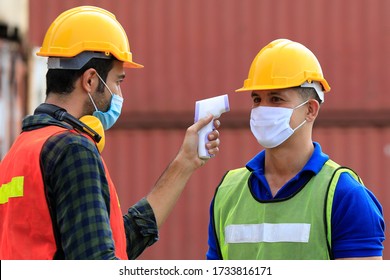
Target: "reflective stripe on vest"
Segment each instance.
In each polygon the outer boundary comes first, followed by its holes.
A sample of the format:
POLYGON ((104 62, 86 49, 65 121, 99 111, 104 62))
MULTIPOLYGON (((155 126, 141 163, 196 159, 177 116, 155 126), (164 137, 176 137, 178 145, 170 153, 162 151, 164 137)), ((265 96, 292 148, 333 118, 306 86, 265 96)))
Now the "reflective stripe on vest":
MULTIPOLYGON (((66 129, 55 126, 49 126, 41 129, 21 133, 3 160, 0 165, 0 259, 52 259, 57 250, 49 209, 47 204, 40 166, 40 155, 43 145, 47 139, 55 134, 66 131, 66 129), (14 164, 14 158, 19 158, 18 164, 14 164)), ((115 244, 115 253, 118 258, 127 259, 126 248, 126 242, 123 219, 114 185, 105 166, 106 176, 109 184, 110 198, 110 223, 115 244)))
POLYGON ((265 223, 261 224, 244 224, 230 225, 226 226, 225 231, 225 243, 246 243, 269 242, 302 242, 307 243, 309 240, 310 228, 311 224, 299 223, 280 223, 278 224, 265 223))
POLYGON ((0 192, 0 204, 4 204, 8 202, 10 198, 22 197, 23 196, 24 182, 24 177, 22 176, 18 176, 11 179, 11 182, 7 183, 1 185, 0 192))
POLYGON ((329 246, 331 246, 331 208, 335 189, 339 177, 342 172, 348 172, 357 177, 350 169, 340 169, 338 165, 329 159, 317 175, 312 178, 305 186, 292 196, 286 199, 267 201, 258 201, 252 196, 248 183, 251 173, 245 168, 236 169, 228 172, 219 187, 214 198, 213 219, 213 225, 222 259, 327 259, 331 258, 329 246))

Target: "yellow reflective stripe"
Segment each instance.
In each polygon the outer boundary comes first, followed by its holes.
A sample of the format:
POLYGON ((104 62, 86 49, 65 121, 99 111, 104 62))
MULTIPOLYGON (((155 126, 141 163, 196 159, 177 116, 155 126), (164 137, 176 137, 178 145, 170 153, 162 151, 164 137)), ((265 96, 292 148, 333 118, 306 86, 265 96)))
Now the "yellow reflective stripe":
POLYGON ((22 197, 23 195, 24 178, 23 176, 20 176, 12 178, 11 182, 2 185, 0 189, 0 204, 4 204, 8 202, 9 198, 22 197))
POLYGON ((329 166, 334 168, 335 169, 339 168, 340 166, 340 165, 333 161, 329 159, 327 162, 324 163, 329 166))
POLYGON ((327 220, 328 234, 328 241, 331 247, 331 223, 332 209, 333 201, 338 181, 340 177, 343 172, 349 173, 355 180, 363 185, 364 185, 363 181, 361 179, 354 171, 350 169, 345 167, 341 167, 337 164, 329 160, 325 163, 333 167, 337 167, 331 182, 330 183, 328 194, 326 209, 327 220))

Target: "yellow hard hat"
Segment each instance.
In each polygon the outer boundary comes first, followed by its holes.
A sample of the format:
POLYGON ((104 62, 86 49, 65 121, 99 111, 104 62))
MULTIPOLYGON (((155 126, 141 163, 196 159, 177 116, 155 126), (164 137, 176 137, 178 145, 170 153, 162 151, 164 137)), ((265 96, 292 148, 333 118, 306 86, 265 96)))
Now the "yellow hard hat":
POLYGON ((92 6, 80 6, 66 11, 59 15, 53 22, 46 33, 42 46, 37 54, 39 56, 65 58, 70 58, 75 57, 81 53, 86 52, 92 54, 95 52, 106 55, 108 57, 112 55, 117 59, 124 62, 124 67, 135 68, 141 68, 143 66, 133 61, 127 36, 123 28, 114 15, 106 10, 92 6))
POLYGON ((302 44, 285 39, 278 39, 273 41, 263 48, 256 56, 251 65, 248 77, 244 82, 243 87, 236 90, 236 92, 260 90, 280 89, 293 87, 297 87, 303 85, 313 84, 313 89, 315 82, 319 82, 322 86, 324 92, 330 91, 330 88, 323 76, 322 70, 318 60, 312 52, 302 44))

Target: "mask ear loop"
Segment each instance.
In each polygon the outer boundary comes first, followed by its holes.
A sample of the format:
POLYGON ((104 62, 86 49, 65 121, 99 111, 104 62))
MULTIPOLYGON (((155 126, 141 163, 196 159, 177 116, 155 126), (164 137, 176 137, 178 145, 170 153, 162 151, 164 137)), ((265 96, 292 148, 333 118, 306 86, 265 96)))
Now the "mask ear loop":
POLYGON ((306 100, 306 101, 295 107, 292 109, 294 110, 303 106, 303 105, 307 104, 309 100, 306 100))
POLYGON ((112 97, 113 95, 113 94, 109 87, 107 85, 98 73, 96 71, 96 74, 100 80, 108 90, 110 93, 112 97))
MULTIPOLYGON (((108 90, 110 93, 112 98, 113 94, 112 91, 110 89, 107 85, 103 80, 100 75, 96 72, 96 74, 100 80, 108 90)), ((95 111, 100 111, 97 107, 91 95, 90 96, 90 92, 88 92, 89 97, 95 109, 95 111)))
POLYGON ((297 130, 307 122, 306 118, 303 122, 294 129, 292 130, 295 132, 297 130))
MULTIPOLYGON (((306 101, 295 107, 292 109, 294 110, 301 107, 309 102, 309 100, 306 100, 306 101)), ((306 117, 305 120, 299 125, 294 129, 293 130, 294 132, 302 126, 307 122, 306 117)))
POLYGON ((93 100, 93 99, 89 92, 88 91, 88 95, 95 109, 95 111, 99 111, 94 101, 93 100))

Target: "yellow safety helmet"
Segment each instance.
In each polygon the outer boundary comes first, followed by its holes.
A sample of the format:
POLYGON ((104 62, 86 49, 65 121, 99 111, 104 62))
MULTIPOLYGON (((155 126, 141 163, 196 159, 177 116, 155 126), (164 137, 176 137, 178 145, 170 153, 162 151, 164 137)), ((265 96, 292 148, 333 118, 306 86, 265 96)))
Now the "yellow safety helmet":
POLYGON ((243 87, 236 90, 236 92, 260 90, 280 89, 300 86, 313 87, 318 93, 318 87, 315 82, 319 82, 322 86, 322 94, 331 90, 323 75, 322 70, 318 60, 312 52, 302 44, 285 39, 278 39, 273 41, 263 48, 255 57, 251 65, 248 77, 244 82, 243 87))
MULTIPOLYGON (((66 11, 59 15, 50 26, 45 36, 42 46, 37 54, 39 56, 59 58, 58 60, 67 61, 62 58, 73 58, 82 53, 87 53, 83 60, 94 57, 107 58, 112 55, 117 59, 124 62, 124 67, 133 68, 141 68, 143 66, 133 61, 127 36, 123 28, 114 15, 106 10, 92 6, 80 6, 66 11)), ((77 62, 75 67, 67 69, 77 69, 81 62, 77 62)), ((53 66, 50 68, 68 68, 57 66, 53 66)))

